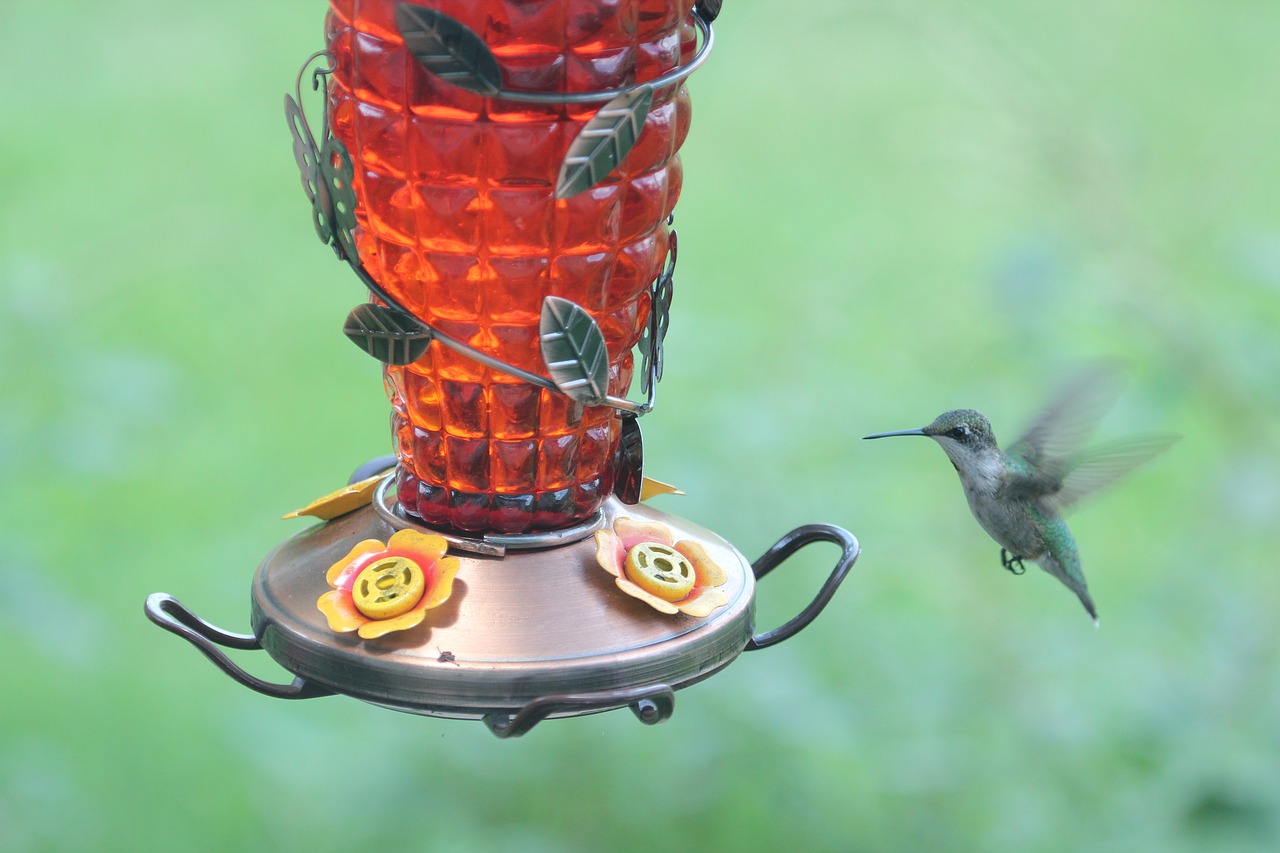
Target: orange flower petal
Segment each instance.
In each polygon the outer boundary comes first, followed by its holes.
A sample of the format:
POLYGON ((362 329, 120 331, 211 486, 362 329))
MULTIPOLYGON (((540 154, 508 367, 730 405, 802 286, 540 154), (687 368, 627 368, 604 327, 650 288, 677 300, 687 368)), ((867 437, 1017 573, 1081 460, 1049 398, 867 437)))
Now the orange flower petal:
POLYGON ((722 585, 727 579, 727 575, 723 569, 711 559, 704 546, 695 541, 684 540, 674 546, 677 551, 687 557, 693 565, 697 576, 696 587, 708 586, 715 587, 722 585))
POLYGON ((727 582, 727 574, 710 556, 702 544, 694 541, 676 543, 669 528, 660 522, 643 522, 624 517, 616 519, 612 530, 600 530, 595 535, 597 546, 596 559, 600 566, 615 576, 615 584, 626 594, 642 601, 662 613, 671 614, 682 612, 694 616, 703 617, 729 602, 725 592, 715 588, 727 582), (688 596, 677 602, 669 602, 647 591, 630 580, 625 573, 625 562, 630 550, 645 542, 673 547, 694 565, 696 580, 695 586, 688 596))
POLYGON ((327 572, 326 579, 331 586, 337 586, 339 577, 360 558, 376 552, 382 551, 385 547, 381 541, 374 539, 367 539, 359 542, 342 558, 333 564, 327 572))
POLYGON ((623 577, 625 557, 626 552, 619 538, 612 532, 608 530, 599 530, 595 535, 597 546, 596 558, 599 565, 607 571, 619 578, 623 577))
POLYGON ((678 611, 675 605, 649 593, 625 578, 619 577, 615 582, 619 589, 625 593, 642 601, 659 611, 668 614, 674 614, 678 611))
MULTIPOLYGON (((388 551, 396 551, 417 561, 431 563, 444 557, 448 547, 447 541, 439 535, 423 533, 409 527, 398 531, 391 536, 386 546, 388 551)), ((427 569, 426 564, 421 567, 427 569)))
POLYGON ((415 627, 421 623, 425 617, 426 609, 420 602, 414 609, 394 618, 382 620, 371 620, 367 622, 358 629, 359 636, 364 639, 375 639, 390 633, 415 627))
POLYGON ((676 602, 675 606, 679 611, 691 616, 700 617, 706 617, 714 611, 728 603, 728 596, 721 589, 706 587, 701 587, 695 589, 690 595, 680 602, 676 602))
POLYGON ((428 586, 421 602, 417 606, 424 610, 434 608, 442 604, 451 596, 454 579, 460 567, 460 561, 455 557, 446 557, 437 561, 433 571, 428 577, 428 586))
POLYGON ((370 620, 357 610, 349 594, 339 590, 331 590, 320 597, 317 602, 317 607, 326 617, 331 630, 342 633, 355 631, 370 620))
POLYGON ((356 631, 363 639, 373 639, 389 633, 414 627, 422 622, 428 609, 438 606, 450 597, 455 577, 460 567, 458 559, 445 556, 449 543, 442 537, 409 529, 395 532, 385 545, 378 540, 371 539, 359 541, 345 557, 332 565, 326 575, 327 582, 338 588, 320 597, 316 605, 325 615, 332 630, 340 632, 356 631), (427 588, 418 603, 408 612, 389 619, 372 620, 360 612, 352 599, 348 585, 371 560, 385 556, 403 557, 418 564, 427 578, 427 588))
POLYGON ((616 519, 613 528, 614 532, 622 542, 625 550, 630 551, 636 544, 647 541, 660 543, 667 546, 674 546, 674 538, 669 528, 660 522, 639 522, 625 517, 616 519))
POLYGON ((437 607, 450 597, 454 579, 460 567, 460 561, 454 557, 446 557, 435 563, 432 576, 427 589, 419 603, 411 610, 399 616, 388 619, 371 621, 359 628, 359 636, 365 639, 375 639, 390 633, 410 629, 424 622, 427 610, 437 607))

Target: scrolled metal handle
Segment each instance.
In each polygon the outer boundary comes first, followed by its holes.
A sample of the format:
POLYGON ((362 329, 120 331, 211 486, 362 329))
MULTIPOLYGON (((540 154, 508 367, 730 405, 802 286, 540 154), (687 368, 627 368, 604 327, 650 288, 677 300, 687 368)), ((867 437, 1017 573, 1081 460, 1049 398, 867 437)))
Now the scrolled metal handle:
POLYGON ((184 607, 177 599, 165 593, 152 593, 145 601, 145 612, 149 619, 162 628, 187 640, 206 656, 211 662, 238 683, 264 695, 285 699, 302 699, 333 695, 332 690, 306 681, 302 676, 298 676, 288 685, 275 684, 255 677, 238 666, 220 650, 219 646, 243 650, 259 650, 261 646, 258 639, 252 635, 227 632, 202 620, 184 607))
POLYGON ((846 530, 829 524, 811 524, 797 528, 784 536, 751 565, 757 581, 761 579, 798 550, 815 542, 830 542, 841 546, 842 553, 835 567, 812 601, 796 616, 779 627, 751 637, 743 651, 758 650, 778 643, 794 635, 811 623, 829 602, 859 556, 860 547, 856 538, 846 530))

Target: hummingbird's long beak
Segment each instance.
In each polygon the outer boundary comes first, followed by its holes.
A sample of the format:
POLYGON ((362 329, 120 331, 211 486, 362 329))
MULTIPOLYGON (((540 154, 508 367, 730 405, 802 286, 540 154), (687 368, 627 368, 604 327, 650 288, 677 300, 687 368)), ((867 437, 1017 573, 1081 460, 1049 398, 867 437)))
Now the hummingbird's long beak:
POLYGON ((869 439, 875 439, 879 438, 897 436, 918 435, 923 436, 927 435, 923 429, 914 429, 910 430, 895 431, 863 436, 864 440, 869 439))

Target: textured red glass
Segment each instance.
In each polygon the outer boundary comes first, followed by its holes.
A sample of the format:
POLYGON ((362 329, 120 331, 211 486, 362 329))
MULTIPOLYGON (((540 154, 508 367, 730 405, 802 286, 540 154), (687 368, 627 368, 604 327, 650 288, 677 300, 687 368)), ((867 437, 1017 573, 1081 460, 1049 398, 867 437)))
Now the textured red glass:
MULTIPOLYGON (((440 331, 522 369, 546 375, 537 341, 542 299, 551 294, 575 301, 596 319, 609 346, 609 393, 624 396, 634 373, 631 354, 649 313, 647 289, 664 264, 669 238, 666 222, 681 189, 681 166, 676 153, 689 128, 688 93, 681 84, 656 91, 643 131, 627 158, 604 182, 570 199, 555 200, 555 184, 567 147, 600 105, 534 105, 472 95, 427 73, 406 51, 394 20, 398 0, 332 0, 325 37, 336 62, 328 104, 331 128, 355 159, 359 254, 370 274, 405 307, 440 331)), ((612 489, 620 422, 615 410, 585 407, 487 367, 434 343, 417 363, 384 370, 399 464, 397 494, 402 507, 431 524, 467 531, 513 533, 566 526, 591 516, 612 489)), ((653 79, 690 59, 696 45, 689 0, 435 0, 427 5, 463 23, 483 39, 502 66, 505 88, 558 92, 599 91, 653 79)))

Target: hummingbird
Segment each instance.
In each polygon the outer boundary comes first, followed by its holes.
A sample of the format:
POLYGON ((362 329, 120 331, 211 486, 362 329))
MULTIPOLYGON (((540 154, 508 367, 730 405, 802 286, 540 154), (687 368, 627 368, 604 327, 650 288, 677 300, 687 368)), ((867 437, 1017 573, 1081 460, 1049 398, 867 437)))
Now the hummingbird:
POLYGON ((927 436, 939 444, 958 473, 973 516, 1000 547, 1001 566, 1015 574, 1024 573, 1023 560, 1031 560, 1074 592, 1097 626, 1097 608, 1088 591, 1077 544, 1061 513, 1083 496, 1101 488, 1164 451, 1179 438, 1171 434, 1137 435, 1084 449, 1099 419, 1117 396, 1118 376, 1108 368, 1097 368, 1080 375, 1055 396, 1018 439, 1002 451, 987 418, 975 409, 960 409, 944 412, 923 428, 867 435, 866 440, 894 436, 927 436))

